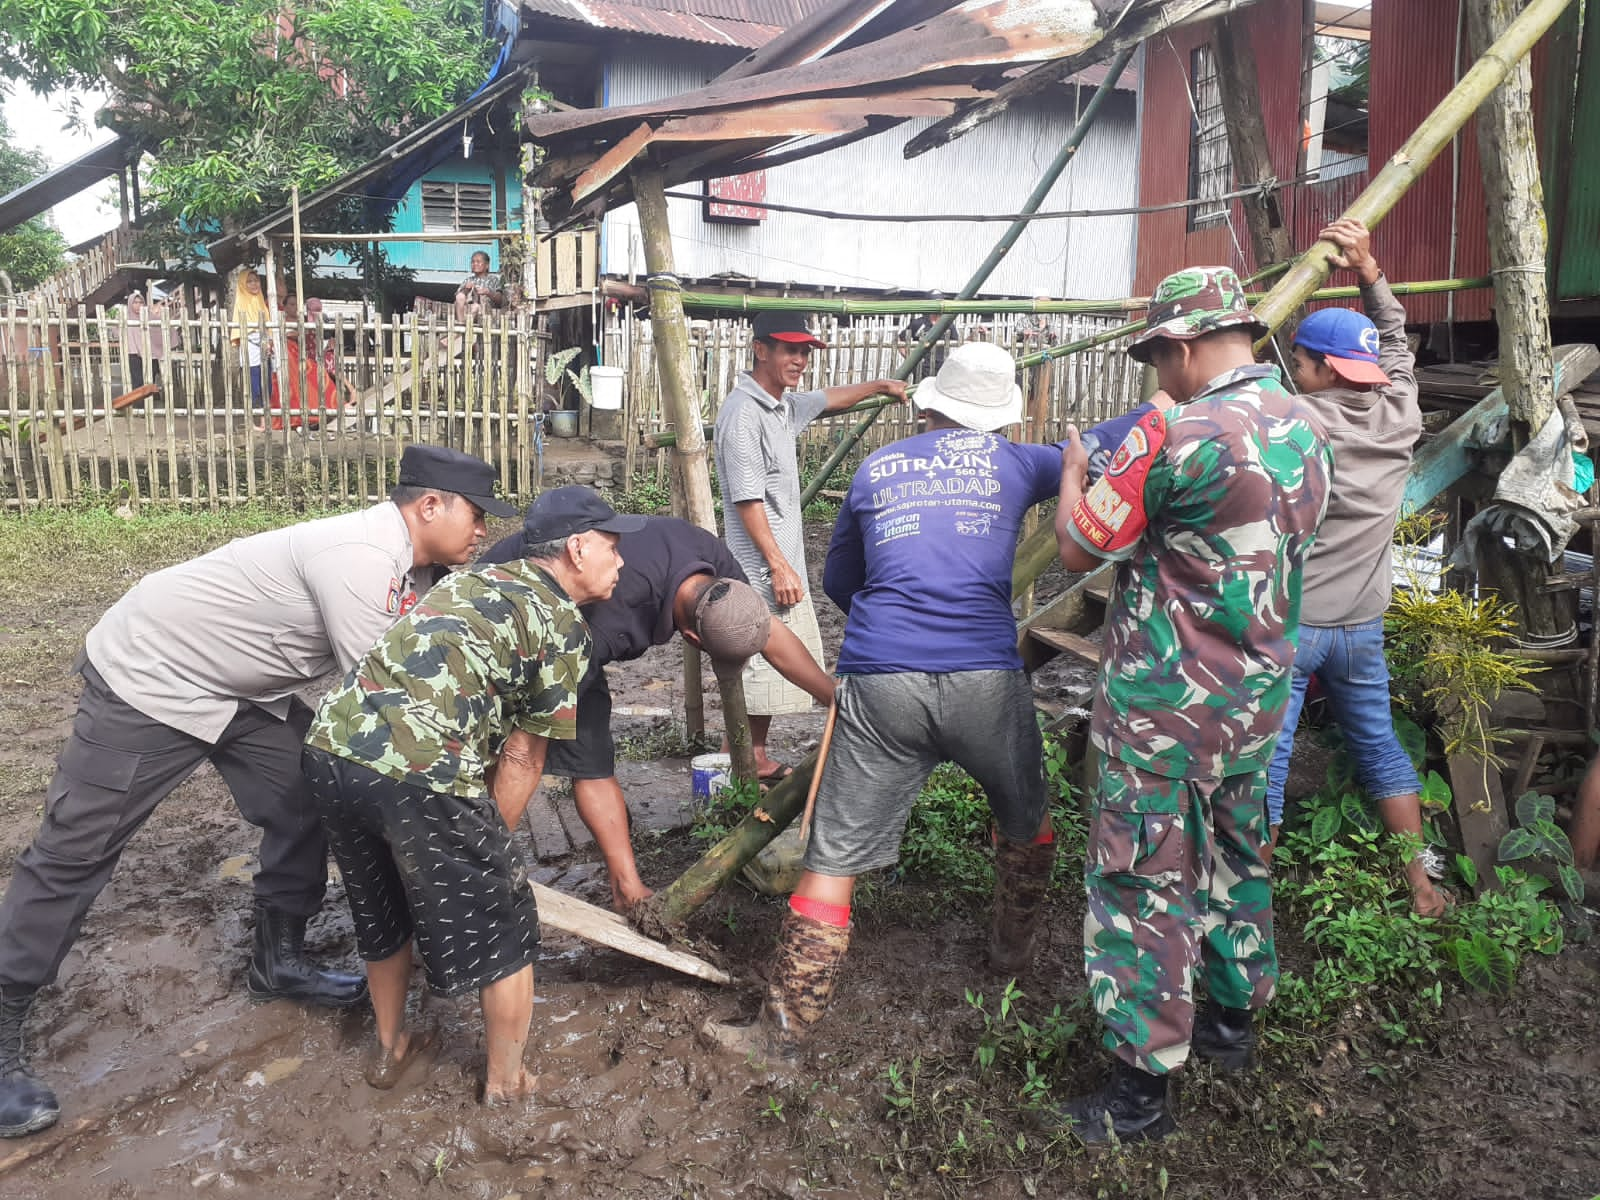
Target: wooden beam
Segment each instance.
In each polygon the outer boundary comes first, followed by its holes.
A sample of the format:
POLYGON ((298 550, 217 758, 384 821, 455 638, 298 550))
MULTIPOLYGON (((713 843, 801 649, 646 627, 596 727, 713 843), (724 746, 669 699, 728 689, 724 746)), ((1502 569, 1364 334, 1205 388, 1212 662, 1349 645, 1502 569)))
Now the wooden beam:
MULTIPOLYGON (((1425 444, 1415 453, 1402 500, 1401 515, 1409 515, 1421 509, 1468 473, 1471 466, 1471 450, 1495 446, 1506 440, 1509 432, 1509 408, 1503 389, 1496 388, 1425 444)), ((1600 349, 1588 344, 1556 346, 1553 353, 1555 395, 1567 395, 1600 366, 1600 349)))
POLYGON ((1276 187, 1265 187, 1276 178, 1265 127, 1255 61, 1246 27, 1233 16, 1221 17, 1214 25, 1213 45, 1221 103, 1225 120, 1234 177, 1239 188, 1262 184, 1264 190, 1241 199, 1256 271, 1293 258, 1294 252, 1290 232, 1284 220, 1276 187))
MULTIPOLYGON (((1484 180, 1491 268, 1495 279, 1494 309, 1499 335, 1500 381, 1513 422, 1517 444, 1537 433, 1555 409, 1547 279, 1547 242, 1544 202, 1534 131, 1531 70, 1525 57, 1510 66, 1503 83, 1489 95, 1477 115, 1476 123, 1484 180)), ((1466 11, 1468 35, 1475 54, 1484 55, 1523 8, 1522 0, 1467 0, 1466 11)))

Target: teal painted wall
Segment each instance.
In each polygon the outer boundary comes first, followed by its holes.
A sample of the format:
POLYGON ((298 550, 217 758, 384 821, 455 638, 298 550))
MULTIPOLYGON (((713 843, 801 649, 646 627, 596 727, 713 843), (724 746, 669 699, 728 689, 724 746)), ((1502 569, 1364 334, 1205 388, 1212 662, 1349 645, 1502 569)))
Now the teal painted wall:
MULTIPOLYGON (((393 231, 397 233, 419 233, 423 231, 422 183, 428 182, 489 183, 494 188, 492 214, 505 210, 505 225, 496 227, 515 229, 520 227, 521 190, 515 166, 508 164, 498 171, 486 157, 467 159, 458 158, 445 162, 411 185, 394 215, 393 231)), ((401 242, 387 243, 384 248, 392 263, 416 271, 419 282, 454 282, 469 273, 472 253, 481 250, 489 254, 492 270, 499 271, 499 247, 493 239, 482 242, 453 242, 447 243, 401 242)), ((348 260, 341 254, 324 255, 321 262, 333 275, 349 271, 348 260)))

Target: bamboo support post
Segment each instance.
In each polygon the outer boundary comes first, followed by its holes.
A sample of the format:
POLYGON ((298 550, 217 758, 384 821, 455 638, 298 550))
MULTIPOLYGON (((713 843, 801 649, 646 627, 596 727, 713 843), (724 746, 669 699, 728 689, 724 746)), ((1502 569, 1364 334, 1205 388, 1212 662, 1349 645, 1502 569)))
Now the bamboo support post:
MULTIPOLYGON (((717 532, 709 472, 707 444, 703 433, 687 324, 672 256, 669 216, 662 171, 653 165, 639 164, 633 168, 634 189, 647 268, 650 274, 652 334, 665 407, 678 435, 672 452, 684 518, 710 532, 717 532)), ((733 776, 752 780, 758 774, 739 675, 720 671, 716 674, 723 703, 725 728, 732 757, 733 776)), ((698 732, 689 718, 701 696, 700 652, 684 643, 684 673, 686 693, 686 719, 691 735, 698 732)))

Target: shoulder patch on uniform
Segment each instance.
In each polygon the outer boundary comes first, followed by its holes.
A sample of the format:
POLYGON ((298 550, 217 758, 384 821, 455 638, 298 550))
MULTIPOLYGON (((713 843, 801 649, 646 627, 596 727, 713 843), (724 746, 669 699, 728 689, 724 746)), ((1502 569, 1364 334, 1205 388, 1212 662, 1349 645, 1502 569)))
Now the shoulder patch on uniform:
POLYGON ((389 584, 386 603, 386 612, 393 614, 398 614, 402 612, 401 585, 399 579, 392 577, 389 584))
POLYGON ((1090 546, 1109 554, 1126 549, 1142 534, 1149 521, 1143 505, 1145 482, 1165 441, 1167 430, 1164 414, 1153 410, 1135 424, 1114 455, 1104 474, 1079 500, 1071 515, 1074 526, 1090 546))

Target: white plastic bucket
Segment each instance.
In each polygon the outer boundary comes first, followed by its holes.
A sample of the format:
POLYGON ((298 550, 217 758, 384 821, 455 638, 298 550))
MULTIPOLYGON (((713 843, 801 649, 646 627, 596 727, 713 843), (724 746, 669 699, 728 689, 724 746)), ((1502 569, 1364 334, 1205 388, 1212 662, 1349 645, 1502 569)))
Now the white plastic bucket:
POLYGON ((691 761, 692 787, 692 798, 696 808, 706 807, 714 794, 728 786, 731 774, 731 756, 726 753, 709 753, 694 757, 691 761))
POLYGON ((591 406, 597 410, 618 410, 622 408, 624 371, 621 367, 598 365, 590 368, 591 395, 591 406))

